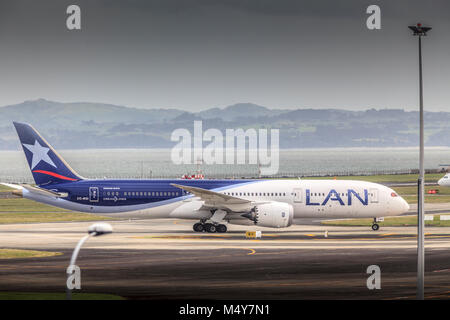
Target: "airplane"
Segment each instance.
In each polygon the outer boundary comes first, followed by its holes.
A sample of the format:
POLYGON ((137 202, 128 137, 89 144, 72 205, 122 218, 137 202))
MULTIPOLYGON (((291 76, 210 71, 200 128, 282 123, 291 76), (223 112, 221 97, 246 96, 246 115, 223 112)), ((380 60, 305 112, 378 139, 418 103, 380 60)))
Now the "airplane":
POLYGON ((3 183, 15 189, 13 193, 24 198, 61 208, 111 217, 142 218, 171 218, 197 220, 192 227, 195 232, 223 233, 227 231, 227 224, 248 225, 277 228, 284 228, 292 225, 294 218, 319 218, 328 219, 369 217, 374 219, 372 230, 379 230, 378 218, 398 215, 409 210, 409 204, 393 190, 385 186, 371 182, 336 180, 282 180, 268 179, 216 180, 210 179, 194 180, 172 179, 130 180, 117 179, 107 180, 86 179, 74 171, 69 165, 55 150, 30 124, 13 122, 36 185, 3 183))
POLYGON ((450 186, 450 174, 448 173, 446 173, 442 178, 438 180, 438 185, 443 186, 450 186))

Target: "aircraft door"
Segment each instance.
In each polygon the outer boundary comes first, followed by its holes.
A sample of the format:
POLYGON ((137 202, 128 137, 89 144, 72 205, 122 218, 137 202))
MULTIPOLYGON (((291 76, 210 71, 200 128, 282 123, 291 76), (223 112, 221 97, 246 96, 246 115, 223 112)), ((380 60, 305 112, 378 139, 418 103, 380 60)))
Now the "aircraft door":
POLYGON ((378 189, 370 189, 369 192, 370 198, 370 202, 373 203, 378 203, 379 199, 378 194, 378 189))
POLYGON ((89 187, 89 201, 92 202, 99 202, 99 188, 97 187, 89 187))
POLYGON ((294 188, 293 191, 294 203, 302 203, 303 201, 303 192, 302 188, 294 188))

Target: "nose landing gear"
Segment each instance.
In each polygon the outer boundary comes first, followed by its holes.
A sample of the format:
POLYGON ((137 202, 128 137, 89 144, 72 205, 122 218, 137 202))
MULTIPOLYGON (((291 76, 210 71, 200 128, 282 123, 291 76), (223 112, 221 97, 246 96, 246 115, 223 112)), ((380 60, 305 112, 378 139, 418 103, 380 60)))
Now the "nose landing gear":
POLYGON ((379 230, 380 226, 379 226, 378 222, 384 221, 384 218, 374 218, 373 222, 372 227, 371 227, 373 231, 375 231, 379 230))

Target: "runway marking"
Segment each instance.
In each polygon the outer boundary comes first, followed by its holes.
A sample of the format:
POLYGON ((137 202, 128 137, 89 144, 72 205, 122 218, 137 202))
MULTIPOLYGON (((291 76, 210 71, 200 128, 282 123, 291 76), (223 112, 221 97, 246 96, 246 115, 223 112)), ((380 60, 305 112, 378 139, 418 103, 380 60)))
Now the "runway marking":
MULTIPOLYGON (((417 235, 400 235, 396 237, 392 237, 388 236, 396 234, 384 234, 368 238, 360 238, 356 237, 350 238, 345 238, 333 237, 325 238, 313 234, 301 235, 309 238, 297 239, 299 238, 287 239, 245 239, 241 235, 207 234, 204 235, 166 235, 144 236, 132 236, 129 238, 142 239, 156 239, 179 240, 191 240, 203 241, 207 240, 212 241, 222 241, 224 240, 237 242, 250 241, 270 244, 275 242, 289 242, 293 243, 304 242, 319 241, 331 243, 348 242, 368 242, 370 241, 375 243, 380 241, 384 242, 404 240, 412 241, 417 238, 417 235)), ((433 235, 429 233, 426 237, 426 239, 450 239, 450 234, 438 235, 433 235)))
POLYGON ((253 249, 247 249, 252 251, 246 255, 252 255, 256 253, 257 252, 253 249))
POLYGON ((233 237, 230 235, 217 235, 211 234, 209 235, 176 235, 156 236, 138 236, 132 237, 130 238, 143 239, 181 239, 198 240, 202 240, 210 238, 229 238, 233 237))

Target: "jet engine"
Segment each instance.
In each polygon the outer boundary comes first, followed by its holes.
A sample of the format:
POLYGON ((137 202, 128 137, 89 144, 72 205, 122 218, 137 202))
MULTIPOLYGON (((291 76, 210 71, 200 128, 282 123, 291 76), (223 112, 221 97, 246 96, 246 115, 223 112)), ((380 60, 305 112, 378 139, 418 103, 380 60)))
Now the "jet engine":
POLYGON ((290 204, 278 202, 272 202, 263 204, 254 207, 251 212, 243 214, 242 216, 253 221, 255 225, 266 227, 279 228, 289 227, 292 224, 294 215, 293 208, 290 204))

